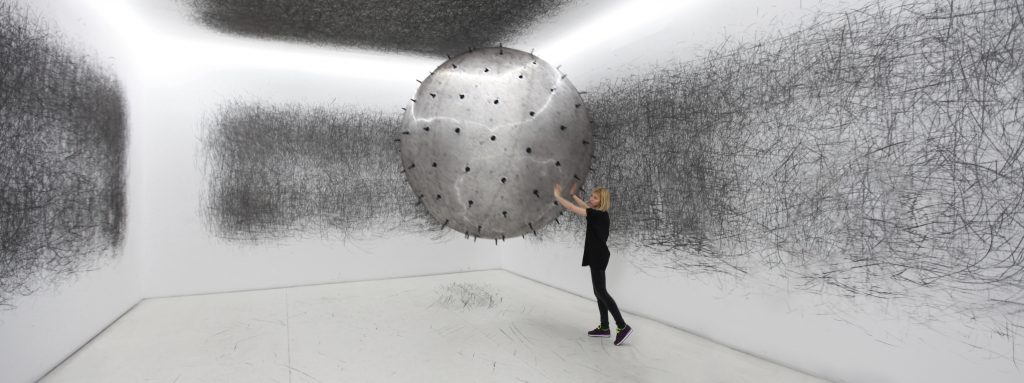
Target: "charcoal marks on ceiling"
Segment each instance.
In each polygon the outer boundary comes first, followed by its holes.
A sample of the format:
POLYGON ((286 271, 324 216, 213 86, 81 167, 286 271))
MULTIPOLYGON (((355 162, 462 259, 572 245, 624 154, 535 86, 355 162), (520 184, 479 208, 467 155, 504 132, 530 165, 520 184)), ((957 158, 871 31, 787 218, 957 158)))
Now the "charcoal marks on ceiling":
POLYGON ((543 19, 549 18, 568 6, 582 0, 428 0, 418 1, 384 0, 185 0, 192 8, 196 19, 206 26, 233 34, 271 39, 289 40, 328 45, 350 46, 388 51, 403 51, 438 56, 462 52, 472 47, 494 46, 518 36, 543 19))

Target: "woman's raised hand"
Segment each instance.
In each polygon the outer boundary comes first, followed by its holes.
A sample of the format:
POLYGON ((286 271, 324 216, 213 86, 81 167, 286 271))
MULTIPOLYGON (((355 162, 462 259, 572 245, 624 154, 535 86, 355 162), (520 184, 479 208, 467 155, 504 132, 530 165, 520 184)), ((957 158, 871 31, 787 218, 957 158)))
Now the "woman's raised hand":
POLYGON ((561 187, 559 183, 555 183, 554 188, 554 195, 557 196, 561 196, 562 192, 561 187))

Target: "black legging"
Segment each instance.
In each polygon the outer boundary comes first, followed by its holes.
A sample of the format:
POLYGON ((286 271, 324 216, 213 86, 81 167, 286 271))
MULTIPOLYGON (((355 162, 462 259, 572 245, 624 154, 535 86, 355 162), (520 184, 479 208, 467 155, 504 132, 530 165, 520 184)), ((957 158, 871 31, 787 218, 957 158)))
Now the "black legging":
POLYGON ((605 270, 591 266, 590 268, 595 297, 597 301, 600 314, 601 325, 607 328, 609 323, 608 316, 610 310, 619 328, 623 328, 626 324, 621 315, 615 302, 606 289, 606 285, 605 270))

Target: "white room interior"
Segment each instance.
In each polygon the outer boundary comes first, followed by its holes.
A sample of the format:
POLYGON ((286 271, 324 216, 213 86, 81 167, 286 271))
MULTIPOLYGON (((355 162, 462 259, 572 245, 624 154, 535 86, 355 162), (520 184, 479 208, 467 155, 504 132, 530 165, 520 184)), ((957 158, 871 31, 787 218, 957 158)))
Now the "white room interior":
MULTIPOLYGON (((348 106, 396 111, 404 106, 419 84, 442 60, 427 56, 261 40, 223 34, 189 22, 180 2, 155 0, 70 1, 21 1, 116 74, 123 88, 128 110, 128 225, 121 255, 71 279, 16 300, 12 310, 0 311, 0 382, 37 381, 66 360, 78 365, 104 363, 101 351, 133 340, 90 340, 108 328, 115 330, 146 318, 187 321, 187 313, 159 311, 161 305, 190 295, 250 291, 248 296, 279 295, 285 291, 310 295, 318 289, 356 296, 358 285, 332 283, 371 281, 381 287, 372 294, 457 282, 489 283, 509 287, 508 306, 551 293, 550 310, 564 309, 593 299, 588 273, 579 267, 580 243, 560 239, 530 240, 515 238, 496 246, 494 241, 466 239, 452 231, 436 237, 402 233, 368 233, 348 238, 308 235, 255 244, 225 241, 210 234, 201 215, 204 175, 199 154, 203 125, 222 104, 235 100, 348 106), (90 353, 69 359, 79 348, 90 353), (388 279, 430 275, 428 279, 388 279)), ((794 370, 794 376, 753 368, 736 375, 686 375, 686 368, 619 377, 640 381, 789 381, 814 378, 847 382, 1009 382, 1024 379, 1024 373, 1002 355, 1014 355, 1013 342, 949 322, 930 326, 899 319, 900 301, 884 307, 857 298, 813 294, 788 287, 786 281, 767 271, 734 283, 715 275, 650 270, 637 261, 645 250, 638 249, 628 257, 613 250, 608 287, 627 316, 639 317, 638 336, 653 347, 659 335, 674 342, 646 352, 697 358, 691 351, 672 347, 680 342, 707 342, 794 370), (693 335, 681 341, 668 335, 671 328, 693 335), (991 348, 980 349, 960 340, 962 335, 991 348), (829 312, 834 307, 847 308, 841 315, 829 312)), ((778 35, 804 24, 814 12, 858 7, 871 1, 838 2, 783 0, 760 2, 693 0, 592 1, 568 9, 504 46, 530 51, 560 67, 581 91, 648 65, 700 57, 704 48, 731 41, 778 35)), ((580 375, 543 376, 512 366, 509 374, 547 381, 571 381, 580 375)), ((394 379, 440 381, 452 377, 440 372, 435 375, 398 375, 394 379)), ((199 295, 207 308, 231 307, 234 303, 214 302, 221 295, 199 295)), ((473 370, 467 381, 502 380, 483 370, 473 370)), ((75 377, 54 369, 54 381, 77 381, 75 377)), ((388 380, 378 375, 346 375, 357 379, 388 380)), ((174 382, 174 372, 164 372, 158 377, 174 382)), ((464 347, 489 347, 483 339, 464 347)), ((679 367, 697 366, 695 361, 680 360, 679 367)), ((730 368, 718 359, 705 363, 730 368)), ((580 331, 594 323, 585 317, 580 331)), ((357 357, 339 350, 338 358, 357 357)))

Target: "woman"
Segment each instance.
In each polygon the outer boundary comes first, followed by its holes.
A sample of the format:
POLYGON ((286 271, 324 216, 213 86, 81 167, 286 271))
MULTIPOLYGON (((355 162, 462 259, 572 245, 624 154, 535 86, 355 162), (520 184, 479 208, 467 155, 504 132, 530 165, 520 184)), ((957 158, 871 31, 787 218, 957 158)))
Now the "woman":
POLYGON ((587 226, 583 260, 582 266, 589 266, 594 290, 600 314, 600 325, 595 329, 587 333, 591 337, 610 337, 608 317, 609 310, 616 321, 618 329, 614 345, 622 345, 631 334, 632 330, 624 321, 613 298, 607 292, 606 285, 605 270, 608 264, 610 255, 606 242, 609 234, 610 219, 607 211, 610 206, 610 194, 607 188, 598 188, 594 190, 586 203, 575 195, 577 185, 573 183, 570 190, 574 203, 570 202, 561 196, 562 191, 560 184, 554 184, 554 194, 557 201, 566 209, 578 215, 586 217, 587 226))

